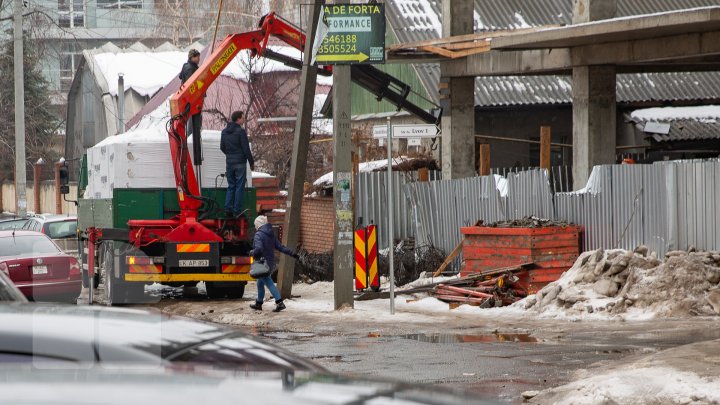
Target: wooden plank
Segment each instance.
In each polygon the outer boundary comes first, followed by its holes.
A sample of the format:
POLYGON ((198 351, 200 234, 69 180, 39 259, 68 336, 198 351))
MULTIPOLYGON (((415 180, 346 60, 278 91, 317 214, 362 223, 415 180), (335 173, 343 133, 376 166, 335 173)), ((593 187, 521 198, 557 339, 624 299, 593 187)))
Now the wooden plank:
POLYGON ((433 275, 433 277, 438 277, 445 269, 455 258, 462 250, 463 245, 463 241, 461 239, 461 241, 453 250, 450 254, 441 265, 438 269, 433 275))
POLYGON ((490 161, 491 157, 490 150, 490 145, 486 143, 480 144, 479 149, 479 176, 490 176, 490 161))
POLYGON ((446 301, 461 302, 474 303, 481 304, 487 300, 487 298, 471 298, 458 296, 446 295, 435 295, 434 297, 440 300, 446 301))
POLYGON ((482 298, 491 298, 494 296, 491 294, 469 290, 461 288, 442 284, 438 286, 438 290, 447 290, 456 293, 482 298))
POLYGON ((397 44, 386 48, 390 52, 404 49, 417 48, 430 45, 445 45, 465 42, 480 41, 515 34, 534 32, 539 30, 548 28, 559 27, 559 25, 545 25, 534 27, 521 29, 507 30, 499 30, 490 32, 478 33, 440 38, 435 39, 397 44))
POLYGON ((423 46, 418 48, 418 50, 434 53, 449 58, 454 58, 454 52, 445 49, 437 46, 433 46, 429 45, 427 46, 423 46))
POLYGON ((540 133, 540 168, 544 169, 549 171, 551 167, 551 129, 549 126, 542 126, 540 133))

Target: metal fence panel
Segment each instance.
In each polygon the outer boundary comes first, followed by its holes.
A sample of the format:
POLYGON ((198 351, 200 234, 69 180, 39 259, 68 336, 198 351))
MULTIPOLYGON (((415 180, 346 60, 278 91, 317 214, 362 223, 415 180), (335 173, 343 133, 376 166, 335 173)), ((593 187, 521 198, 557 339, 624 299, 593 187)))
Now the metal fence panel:
MULTIPOLYGON (((720 218, 716 206, 720 198, 720 159, 662 162, 646 165, 607 165, 595 167, 588 186, 582 191, 554 193, 552 174, 537 169, 507 172, 507 177, 495 175, 454 180, 437 180, 440 173, 433 173, 430 182, 415 182, 412 176, 396 173, 396 216, 395 232, 398 238, 416 238, 419 245, 433 244, 449 253, 461 240, 460 227, 472 225, 479 220, 489 222, 517 219, 530 215, 576 223, 585 227, 583 242, 585 250, 604 248, 633 248, 643 243, 660 256, 674 249, 686 249, 691 246, 704 250, 720 250, 720 218), (499 183, 506 184, 506 192, 500 193, 499 183)), ((386 203, 386 173, 364 173, 359 176, 357 215, 380 225, 379 236, 387 222, 386 203)), ((381 237, 380 247, 388 247, 387 240, 381 237)))

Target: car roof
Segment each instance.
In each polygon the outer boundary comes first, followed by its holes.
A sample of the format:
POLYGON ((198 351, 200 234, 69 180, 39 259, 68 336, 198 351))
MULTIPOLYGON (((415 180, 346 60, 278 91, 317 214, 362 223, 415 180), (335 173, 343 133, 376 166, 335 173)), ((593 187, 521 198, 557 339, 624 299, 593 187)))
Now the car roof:
POLYGON ((47 237, 47 236, 41 233, 36 231, 22 230, 7 230, 3 231, 0 231, 0 238, 9 237, 13 237, 13 236, 17 237, 24 236, 42 236, 47 237))
POLYGON ((73 216, 58 214, 37 214, 29 216, 29 219, 32 219, 45 222, 51 222, 72 221, 76 221, 78 217, 73 216))
POLYGON ((132 362, 157 365, 170 361, 192 349, 204 345, 222 342, 236 347, 222 346, 236 350, 251 363, 256 362, 258 366, 273 369, 287 368, 313 370, 324 370, 320 366, 291 354, 285 350, 260 341, 241 331, 224 326, 202 322, 181 317, 168 316, 156 311, 104 307, 38 304, 9 304, 0 306, 0 352, 28 353, 37 356, 82 362, 132 362))
POLYGON ((486 400, 476 394, 469 396, 457 390, 449 391, 438 386, 416 385, 398 382, 339 376, 320 373, 294 372, 270 372, 266 373, 218 371, 200 368, 182 369, 172 366, 145 368, 70 367, 62 369, 39 368, 31 364, 20 367, 0 367, 0 378, 2 385, 0 400, 10 403, 21 398, 22 404, 38 404, 99 403, 107 405, 152 404, 164 403, 178 405, 204 403, 216 405, 246 403, 261 403, 265 405, 302 405, 359 404, 420 405, 498 404, 497 400, 486 400))

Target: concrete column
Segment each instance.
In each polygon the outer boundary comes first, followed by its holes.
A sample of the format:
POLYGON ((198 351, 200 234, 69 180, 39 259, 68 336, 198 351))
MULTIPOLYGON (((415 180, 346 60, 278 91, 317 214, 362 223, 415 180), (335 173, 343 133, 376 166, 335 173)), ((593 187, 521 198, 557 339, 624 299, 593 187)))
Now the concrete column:
POLYGON ((575 190, 584 188, 594 165, 611 164, 615 162, 616 133, 616 72, 613 66, 591 66, 574 68, 573 73, 573 184, 575 190))
MULTIPOLYGON (((445 81, 447 85, 443 90, 443 94, 442 141, 442 150, 441 155, 443 179, 470 177, 475 175, 474 159, 475 153, 474 130, 474 86, 475 80, 472 76, 461 78, 452 78, 445 81)), ((473 25, 474 0, 446 0, 442 2, 443 26, 442 32, 444 37, 471 34, 475 31, 473 25)), ((446 68, 441 64, 441 73, 446 68)))
POLYGON ((614 18, 617 14, 617 0, 574 0, 573 5, 573 24, 577 24, 606 19, 614 18))
MULTIPOLYGON (((615 159, 616 133, 616 71, 614 66, 585 66, 573 68, 573 185, 576 190, 585 187, 593 166, 601 164, 612 164, 615 159)), ((613 18, 617 15, 617 0, 573 0, 573 23, 577 24, 613 18)))
POLYGON ((353 147, 351 128, 351 69, 349 65, 335 65, 333 71, 333 105, 334 157, 333 162, 334 184, 333 192, 334 196, 335 221, 334 266, 334 308, 353 307, 354 248, 353 241, 353 215, 351 199, 352 188, 352 163, 351 154, 353 147))

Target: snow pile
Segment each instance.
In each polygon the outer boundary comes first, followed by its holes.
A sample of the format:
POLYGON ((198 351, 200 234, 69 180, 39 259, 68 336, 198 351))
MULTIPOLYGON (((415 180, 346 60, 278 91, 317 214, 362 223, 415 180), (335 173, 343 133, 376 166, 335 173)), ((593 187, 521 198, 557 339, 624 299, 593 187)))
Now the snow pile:
POLYGON ((573 267, 558 280, 541 289, 537 294, 515 304, 528 310, 552 317, 573 317, 580 316, 609 317, 621 315, 626 318, 643 319, 658 317, 676 317, 720 315, 720 252, 696 252, 676 251, 668 253, 664 262, 651 255, 647 257, 647 248, 641 245, 634 252, 621 250, 587 252, 580 256, 573 267))
POLYGON ((701 404, 717 403, 720 399, 720 391, 718 387, 720 379, 716 378, 703 378, 693 373, 687 372, 680 372, 676 369, 667 367, 659 368, 629 368, 624 370, 600 374, 562 386, 555 390, 562 392, 558 395, 552 396, 552 390, 537 399, 539 403, 596 404, 686 404, 694 403, 701 404))
POLYGON ((713 122, 720 119, 720 106, 714 105, 708 105, 706 106, 680 107, 662 107, 642 109, 636 110, 631 113, 631 117, 633 121, 640 122, 650 121, 657 122, 664 122, 680 120, 697 120, 703 122, 713 122))
MULTIPOLYGON (((361 163, 359 165, 359 171, 363 173, 377 171, 381 169, 387 168, 387 159, 379 160, 361 163)), ((334 179, 333 172, 329 172, 315 180, 313 184, 318 187, 333 187, 333 181, 334 179)), ((413 158, 408 158, 407 156, 393 157, 393 167, 414 160, 413 158)))

